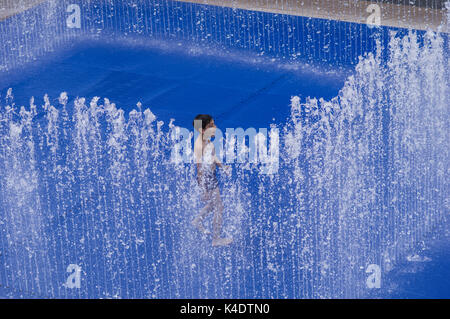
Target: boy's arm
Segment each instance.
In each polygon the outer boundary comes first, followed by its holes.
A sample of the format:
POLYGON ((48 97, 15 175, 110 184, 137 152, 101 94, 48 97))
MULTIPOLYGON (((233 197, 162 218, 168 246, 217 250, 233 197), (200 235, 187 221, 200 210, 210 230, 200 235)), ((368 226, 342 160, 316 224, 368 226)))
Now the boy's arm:
POLYGON ((229 165, 225 165, 221 163, 219 159, 217 157, 215 153, 215 149, 214 152, 214 161, 219 168, 224 169, 228 174, 231 167, 229 165))
POLYGON ((214 160, 216 164, 217 165, 221 168, 224 166, 214 154, 214 160))
POLYGON ((201 169, 201 164, 198 163, 196 164, 197 168, 197 181, 200 185, 201 177, 201 171, 200 167, 201 169))
POLYGON ((214 154, 213 152, 214 159, 214 163, 221 168, 224 166, 217 157, 216 155, 215 148, 213 150, 214 154))
POLYGON ((200 184, 201 172, 201 168, 202 152, 201 147, 197 147, 197 145, 194 145, 194 162, 196 163, 197 173, 197 180, 200 184))

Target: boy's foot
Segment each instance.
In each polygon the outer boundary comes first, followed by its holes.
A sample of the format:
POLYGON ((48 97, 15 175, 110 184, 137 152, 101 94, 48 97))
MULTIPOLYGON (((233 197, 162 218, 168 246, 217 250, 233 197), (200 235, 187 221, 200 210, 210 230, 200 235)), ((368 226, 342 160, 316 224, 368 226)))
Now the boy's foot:
POLYGON ((201 218, 197 217, 190 223, 195 227, 202 233, 206 235, 209 235, 211 232, 206 229, 205 228, 202 223, 202 222, 201 218))
POLYGON ((234 241, 233 240, 232 238, 216 238, 218 239, 213 239, 212 244, 212 246, 225 246, 230 244, 234 241))

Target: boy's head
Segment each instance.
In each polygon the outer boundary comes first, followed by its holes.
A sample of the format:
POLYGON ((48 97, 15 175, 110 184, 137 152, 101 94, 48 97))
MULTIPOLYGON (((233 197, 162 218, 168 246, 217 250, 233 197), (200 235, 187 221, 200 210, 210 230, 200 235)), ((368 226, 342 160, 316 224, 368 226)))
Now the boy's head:
POLYGON ((205 132, 207 129, 214 128, 215 126, 213 118, 210 115, 206 114, 198 114, 195 118, 193 122, 193 125, 195 129, 201 133, 205 132))

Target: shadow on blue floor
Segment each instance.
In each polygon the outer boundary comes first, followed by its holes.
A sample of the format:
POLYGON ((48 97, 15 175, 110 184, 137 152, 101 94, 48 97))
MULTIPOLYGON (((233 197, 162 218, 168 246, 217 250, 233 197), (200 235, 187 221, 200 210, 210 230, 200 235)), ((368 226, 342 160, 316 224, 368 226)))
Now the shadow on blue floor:
POLYGON ((30 97, 34 95, 37 105, 42 104, 43 94, 48 94, 51 100, 55 102, 61 92, 66 91, 71 99, 80 96, 89 99, 95 96, 107 97, 119 107, 127 111, 133 109, 138 101, 151 109, 160 120, 167 121, 175 117, 177 125, 191 127, 193 117, 198 113, 212 113, 221 127, 267 127, 271 123, 283 123, 290 113, 290 97, 296 95, 329 99, 337 95, 349 72, 336 70, 333 74, 324 75, 317 72, 291 69, 271 63, 259 65, 233 60, 220 59, 212 56, 194 56, 154 49, 144 49, 103 45, 85 46, 75 51, 63 52, 48 61, 36 64, 13 78, 0 80, 1 96, 5 97, 7 89, 12 86, 15 104, 28 106, 30 97))

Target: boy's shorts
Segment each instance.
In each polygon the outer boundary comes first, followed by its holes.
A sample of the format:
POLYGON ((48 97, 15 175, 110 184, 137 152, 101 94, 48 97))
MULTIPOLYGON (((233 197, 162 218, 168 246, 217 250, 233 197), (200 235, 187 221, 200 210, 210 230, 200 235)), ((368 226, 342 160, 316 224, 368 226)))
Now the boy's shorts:
POLYGON ((215 171, 214 173, 210 173, 203 175, 202 180, 201 178, 200 184, 199 186, 203 188, 205 191, 209 192, 219 187, 218 181, 215 171))

